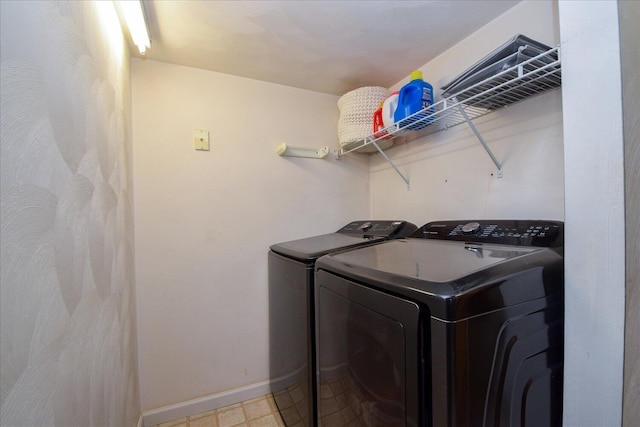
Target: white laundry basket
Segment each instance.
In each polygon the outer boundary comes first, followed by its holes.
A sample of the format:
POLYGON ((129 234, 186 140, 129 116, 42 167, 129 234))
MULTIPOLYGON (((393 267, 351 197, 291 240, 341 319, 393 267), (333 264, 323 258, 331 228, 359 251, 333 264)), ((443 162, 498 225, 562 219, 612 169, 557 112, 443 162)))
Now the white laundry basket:
MULTIPOLYGON (((349 92, 342 96, 338 101, 338 106, 340 113, 338 124, 338 136, 341 148, 347 150, 353 147, 360 141, 373 133, 373 115, 380 105, 391 93, 384 87, 369 86, 356 89, 349 92)), ((381 140, 376 143, 382 148, 387 148, 393 144, 391 140, 381 140)), ((363 148, 357 151, 376 151, 375 147, 372 145, 363 148)))

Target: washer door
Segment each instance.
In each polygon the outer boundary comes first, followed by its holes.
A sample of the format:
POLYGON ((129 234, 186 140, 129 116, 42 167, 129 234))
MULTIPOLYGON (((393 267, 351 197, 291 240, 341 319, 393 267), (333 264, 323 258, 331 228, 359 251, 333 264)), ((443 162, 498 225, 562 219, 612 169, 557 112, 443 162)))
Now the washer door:
POLYGON ((321 425, 345 425, 356 420, 367 426, 420 426, 420 383, 424 373, 420 364, 420 308, 417 304, 352 282, 319 270, 316 279, 317 349, 319 400, 318 411, 321 425))

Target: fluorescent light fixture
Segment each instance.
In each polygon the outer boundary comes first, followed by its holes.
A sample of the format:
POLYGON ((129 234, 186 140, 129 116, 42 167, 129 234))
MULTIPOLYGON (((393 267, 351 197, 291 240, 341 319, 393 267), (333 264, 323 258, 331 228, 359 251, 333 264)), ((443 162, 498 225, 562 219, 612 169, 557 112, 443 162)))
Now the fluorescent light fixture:
POLYGON ((142 4, 140 0, 123 0, 118 2, 134 44, 138 47, 140 54, 144 55, 147 49, 150 48, 150 39, 142 4))

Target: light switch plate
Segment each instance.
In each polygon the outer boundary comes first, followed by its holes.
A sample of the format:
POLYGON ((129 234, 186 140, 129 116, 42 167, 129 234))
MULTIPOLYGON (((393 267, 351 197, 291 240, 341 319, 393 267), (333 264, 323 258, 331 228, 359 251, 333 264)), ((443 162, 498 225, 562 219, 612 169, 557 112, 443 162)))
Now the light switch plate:
POLYGON ((209 134, 208 130, 204 129, 193 129, 193 139, 194 149, 200 151, 209 151, 210 149, 209 134))

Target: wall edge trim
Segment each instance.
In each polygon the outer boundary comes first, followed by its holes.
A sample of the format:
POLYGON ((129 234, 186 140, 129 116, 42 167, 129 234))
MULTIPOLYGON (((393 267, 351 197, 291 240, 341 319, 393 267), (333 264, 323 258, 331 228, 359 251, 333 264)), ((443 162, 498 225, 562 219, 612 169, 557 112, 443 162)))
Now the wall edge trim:
POLYGON ((162 407, 148 411, 142 413, 141 418, 144 421, 138 426, 150 427, 158 424, 175 420, 200 413, 209 411, 240 402, 269 394, 271 390, 271 380, 264 381, 199 398, 175 404, 162 407))

